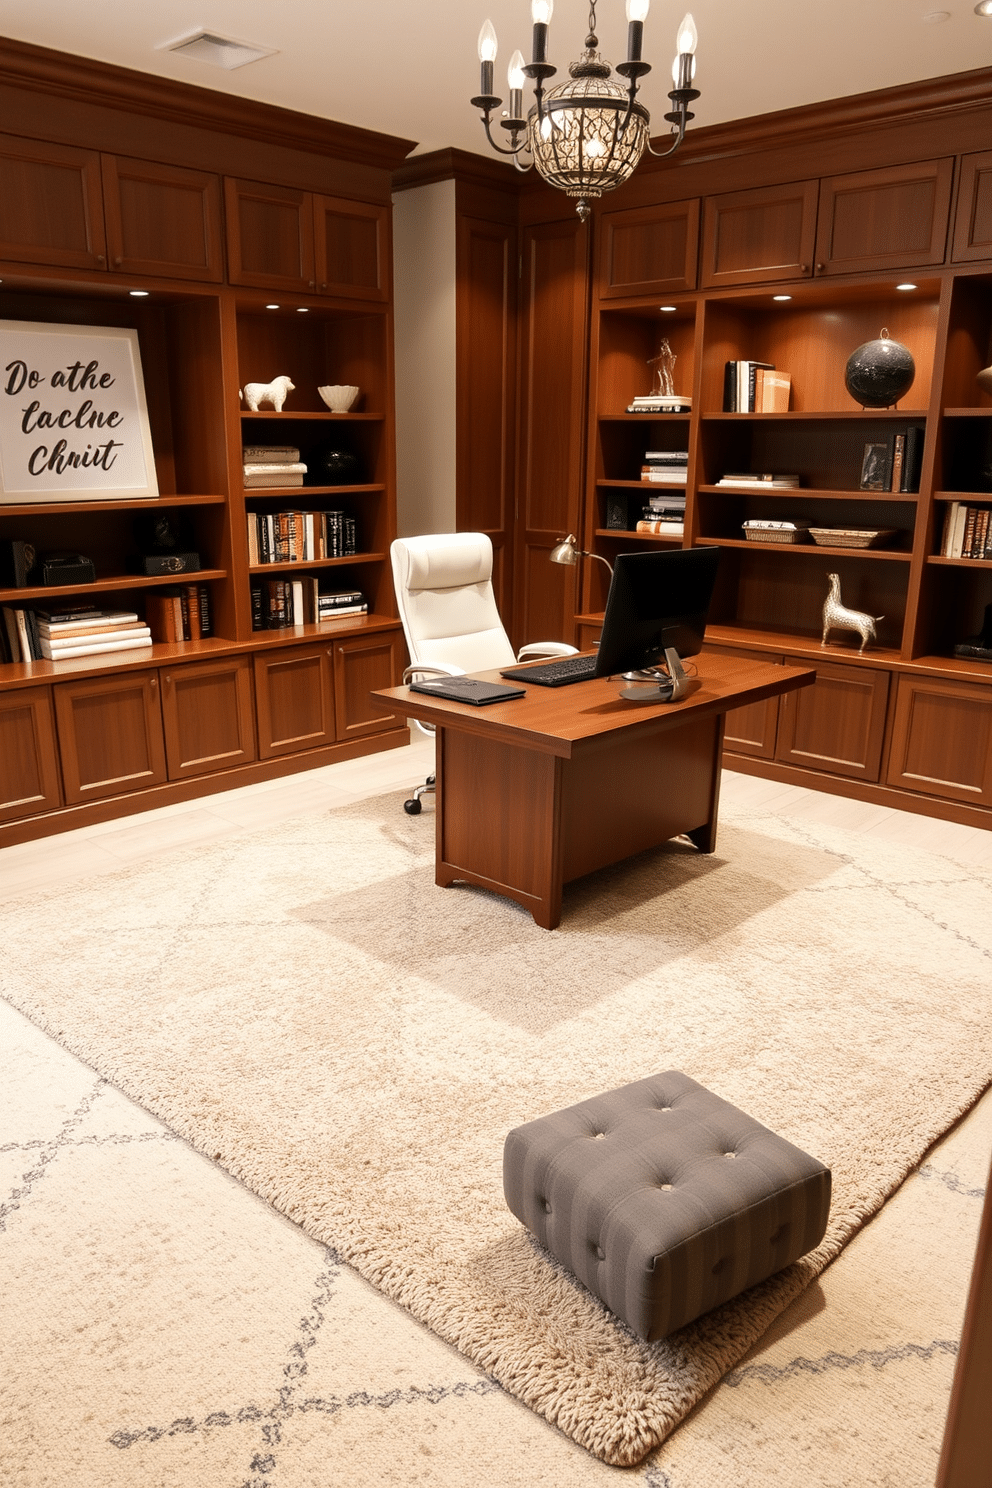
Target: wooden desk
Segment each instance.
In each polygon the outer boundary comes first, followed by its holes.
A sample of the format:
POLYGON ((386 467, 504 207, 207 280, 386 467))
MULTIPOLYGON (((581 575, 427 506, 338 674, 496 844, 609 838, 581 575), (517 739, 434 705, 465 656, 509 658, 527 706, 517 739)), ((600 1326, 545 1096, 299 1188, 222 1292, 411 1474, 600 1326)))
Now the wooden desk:
MULTIPOLYGON (((598 679, 554 689, 530 685, 524 698, 477 708, 416 693, 405 686, 371 693, 373 698, 395 713, 433 725, 436 730, 436 883, 444 887, 459 879, 502 893, 529 908, 537 924, 551 930, 560 923, 562 884, 684 833, 706 854, 715 848, 724 717, 728 710, 814 683, 815 671, 705 652, 692 660, 699 684, 691 695, 676 704, 637 704, 619 698, 620 680, 598 679)), ((499 682, 496 671, 476 674, 499 682)))

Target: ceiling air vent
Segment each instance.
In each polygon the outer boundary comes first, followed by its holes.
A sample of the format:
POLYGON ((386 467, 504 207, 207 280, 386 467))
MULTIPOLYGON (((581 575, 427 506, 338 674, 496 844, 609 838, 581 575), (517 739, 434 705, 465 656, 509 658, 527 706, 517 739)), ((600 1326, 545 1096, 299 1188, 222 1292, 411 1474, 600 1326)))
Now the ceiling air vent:
POLYGON ((204 30, 200 30, 172 42, 163 44, 158 49, 166 50, 229 70, 235 69, 276 53, 276 49, 261 47, 237 41, 204 30))

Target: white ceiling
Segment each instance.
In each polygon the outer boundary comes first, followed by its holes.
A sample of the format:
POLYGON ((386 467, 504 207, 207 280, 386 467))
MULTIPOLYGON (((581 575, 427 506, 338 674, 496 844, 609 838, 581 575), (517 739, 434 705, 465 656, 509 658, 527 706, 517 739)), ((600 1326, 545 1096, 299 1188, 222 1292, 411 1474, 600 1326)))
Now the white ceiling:
MULTIPOLYGON (((505 97, 505 67, 515 46, 529 58, 530 0, 347 0, 64 0, 0 0, 0 30, 9 37, 413 139, 421 152, 447 146, 488 153, 482 126, 467 100, 480 89, 476 44, 480 24, 491 16, 500 40, 495 89, 505 97), (231 72, 155 48, 202 27, 240 41, 277 49, 276 54, 231 72)), ((654 0, 645 26, 644 56, 655 66, 641 90, 661 134, 676 31, 685 5, 691 3, 699 33, 696 124, 710 124, 810 102, 992 65, 992 20, 976 17, 972 0, 661 0, 654 0)), ((556 0, 549 51, 561 79, 583 45, 588 15, 587 0, 556 0)), ((599 34, 604 55, 615 63, 625 55, 626 31, 623 0, 600 0, 599 34)))

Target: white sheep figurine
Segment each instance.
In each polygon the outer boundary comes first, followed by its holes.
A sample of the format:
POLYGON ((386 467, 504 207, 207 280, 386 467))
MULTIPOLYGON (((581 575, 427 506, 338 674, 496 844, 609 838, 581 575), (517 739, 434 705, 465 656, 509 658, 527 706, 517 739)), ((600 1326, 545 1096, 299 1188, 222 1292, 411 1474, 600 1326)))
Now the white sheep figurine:
POLYGON ((244 398, 250 411, 257 412, 261 403, 266 402, 271 403, 276 412, 281 412, 288 393, 294 390, 295 386, 287 375, 275 377, 269 384, 255 383, 247 383, 243 391, 239 391, 239 396, 244 398))
POLYGON ((833 628, 852 630, 860 635, 861 641, 858 651, 862 653, 867 643, 877 641, 875 623, 885 617, 873 617, 866 613, 847 608, 841 603, 840 582, 839 575, 831 573, 828 577, 830 585, 829 593, 823 608, 823 626, 821 647, 826 647, 828 632, 833 628))

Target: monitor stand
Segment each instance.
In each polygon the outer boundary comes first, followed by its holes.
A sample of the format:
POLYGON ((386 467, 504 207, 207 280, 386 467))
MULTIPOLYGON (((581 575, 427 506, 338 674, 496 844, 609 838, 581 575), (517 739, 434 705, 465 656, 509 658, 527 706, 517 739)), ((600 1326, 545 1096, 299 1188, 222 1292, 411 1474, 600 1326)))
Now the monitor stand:
POLYGON ((675 702, 687 695, 692 689, 692 684, 683 667, 680 657, 674 648, 666 648, 664 655, 667 672, 654 668, 623 673, 624 680, 632 684, 621 689, 620 696, 628 700, 642 703, 675 702))

